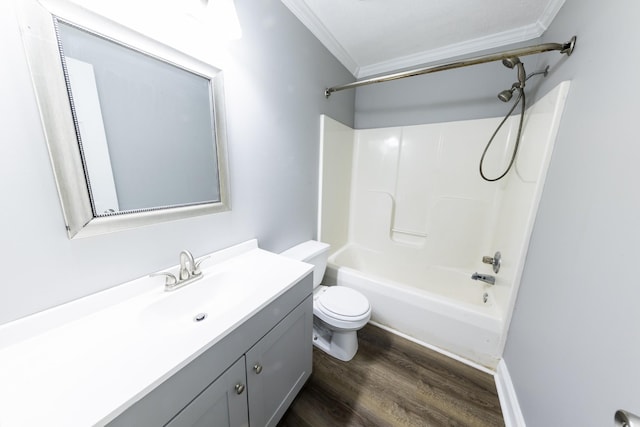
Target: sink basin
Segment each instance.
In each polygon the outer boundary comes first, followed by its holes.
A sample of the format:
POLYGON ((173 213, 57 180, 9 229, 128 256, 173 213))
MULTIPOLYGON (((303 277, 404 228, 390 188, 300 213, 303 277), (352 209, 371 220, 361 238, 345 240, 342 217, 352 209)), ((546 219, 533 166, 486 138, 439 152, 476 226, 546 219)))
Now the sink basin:
POLYGON ((193 328, 205 323, 214 322, 239 306, 249 295, 248 287, 242 285, 242 281, 234 280, 234 275, 225 273, 208 275, 205 272, 205 277, 174 291, 164 293, 156 300, 143 309, 140 314, 140 319, 143 325, 158 328, 163 332, 193 328))

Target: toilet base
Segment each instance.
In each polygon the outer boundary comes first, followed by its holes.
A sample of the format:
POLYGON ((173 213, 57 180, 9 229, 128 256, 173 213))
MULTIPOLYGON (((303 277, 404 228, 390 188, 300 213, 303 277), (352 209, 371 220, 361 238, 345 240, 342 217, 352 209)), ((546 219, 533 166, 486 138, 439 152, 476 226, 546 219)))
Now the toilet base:
POLYGON ((320 324, 314 318, 313 333, 313 345, 331 356, 343 361, 350 361, 355 355, 358 349, 357 330, 345 331, 332 331, 320 324))

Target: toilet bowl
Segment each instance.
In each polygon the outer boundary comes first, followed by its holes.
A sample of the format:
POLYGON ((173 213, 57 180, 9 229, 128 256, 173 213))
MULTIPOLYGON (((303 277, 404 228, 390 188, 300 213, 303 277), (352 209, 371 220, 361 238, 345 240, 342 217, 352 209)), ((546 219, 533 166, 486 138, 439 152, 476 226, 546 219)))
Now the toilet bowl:
POLYGON ((307 241, 285 251, 281 255, 314 265, 313 278, 314 287, 313 294, 313 345, 339 360, 348 361, 354 357, 358 349, 357 330, 361 329, 369 320, 371 316, 371 305, 365 296, 355 290, 340 286, 328 286, 320 285, 326 268, 329 248, 328 244, 315 241, 307 241))

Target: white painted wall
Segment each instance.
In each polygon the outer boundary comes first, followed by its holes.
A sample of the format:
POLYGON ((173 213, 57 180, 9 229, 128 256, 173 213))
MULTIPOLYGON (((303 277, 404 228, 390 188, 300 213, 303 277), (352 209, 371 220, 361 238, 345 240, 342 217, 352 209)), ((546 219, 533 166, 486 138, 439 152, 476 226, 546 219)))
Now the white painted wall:
MULTIPOLYGON (((229 60, 224 67, 226 90, 232 211, 172 222, 129 231, 71 241, 67 237, 50 164, 16 21, 8 1, 0 1, 0 34, 3 56, 0 66, 0 194, 3 200, 0 215, 0 265, 2 273, 0 308, 0 324, 116 285, 177 263, 179 250, 186 248, 198 256, 257 236, 262 247, 278 252, 296 243, 315 237, 316 226, 320 114, 326 113, 348 124, 353 125, 354 94, 343 93, 327 101, 323 94, 324 88, 338 82, 349 81, 353 78, 278 0, 235 0, 244 37, 229 44, 229 60)), ((215 50, 216 46, 205 38, 191 39, 193 51, 215 50)), ((162 22, 166 38, 176 34, 170 22, 162 22)), ((156 14, 147 14, 147 20, 155 19, 156 14)))
POLYGON ((640 3, 617 0, 607 2, 568 0, 543 38, 547 41, 563 40, 575 34, 579 37, 572 57, 551 62, 552 72, 539 91, 544 92, 561 80, 570 79, 572 83, 530 245, 528 257, 504 355, 528 427, 564 426, 612 426, 615 410, 622 408, 640 415, 640 281, 637 266, 640 255, 640 166, 638 118, 640 114, 637 46, 639 41, 640 3))

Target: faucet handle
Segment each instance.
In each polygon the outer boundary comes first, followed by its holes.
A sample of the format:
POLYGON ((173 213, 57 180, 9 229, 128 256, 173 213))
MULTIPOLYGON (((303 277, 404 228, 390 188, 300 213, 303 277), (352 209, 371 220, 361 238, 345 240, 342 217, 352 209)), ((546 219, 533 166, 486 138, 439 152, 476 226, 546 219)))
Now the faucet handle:
POLYGON ((167 272, 156 272, 158 273, 153 273, 149 275, 149 277, 162 276, 166 276, 165 285, 167 286, 171 286, 177 284, 177 279, 175 275, 171 273, 167 272))
POLYGON ((197 275, 201 274, 200 266, 203 261, 211 257, 208 255, 201 258, 195 262, 192 274, 197 275))
POLYGON ((483 263, 492 265, 494 273, 498 273, 500 269, 501 265, 501 254, 498 250, 493 257, 487 256, 483 256, 482 261, 483 263))

